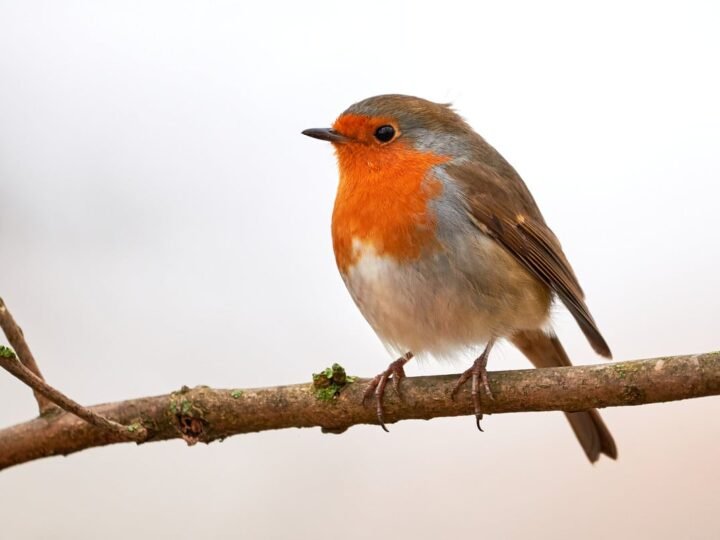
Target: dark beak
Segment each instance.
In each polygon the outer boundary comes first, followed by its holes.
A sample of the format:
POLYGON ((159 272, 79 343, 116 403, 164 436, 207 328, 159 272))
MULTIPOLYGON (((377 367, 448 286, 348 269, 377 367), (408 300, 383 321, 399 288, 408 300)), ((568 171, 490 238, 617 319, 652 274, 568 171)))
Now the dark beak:
POLYGON ((302 131, 302 134, 314 138, 335 143, 346 143, 351 141, 351 139, 330 128, 313 128, 302 131))

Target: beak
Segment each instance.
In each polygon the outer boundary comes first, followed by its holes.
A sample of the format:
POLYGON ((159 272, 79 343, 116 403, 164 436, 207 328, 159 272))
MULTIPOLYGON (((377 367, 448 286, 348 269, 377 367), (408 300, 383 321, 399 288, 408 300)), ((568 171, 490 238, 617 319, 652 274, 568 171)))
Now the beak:
POLYGON ((302 131, 302 134, 314 138, 335 143, 346 143, 352 141, 352 139, 343 135, 331 128, 312 128, 302 131))

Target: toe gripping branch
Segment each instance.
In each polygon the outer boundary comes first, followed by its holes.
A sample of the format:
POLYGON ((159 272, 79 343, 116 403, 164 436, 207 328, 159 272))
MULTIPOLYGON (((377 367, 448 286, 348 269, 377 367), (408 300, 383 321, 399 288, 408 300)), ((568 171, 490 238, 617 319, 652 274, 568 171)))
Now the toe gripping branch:
POLYGON ((383 401, 388 381, 392 381, 393 387, 398 396, 402 397, 400 385, 402 379, 406 377, 404 370, 404 365, 413 358, 413 352, 407 352, 405 355, 390 363, 387 369, 375 377, 368 385, 363 395, 363 403, 365 403, 370 396, 374 395, 378 422, 384 431, 389 432, 384 421, 384 408, 383 401))

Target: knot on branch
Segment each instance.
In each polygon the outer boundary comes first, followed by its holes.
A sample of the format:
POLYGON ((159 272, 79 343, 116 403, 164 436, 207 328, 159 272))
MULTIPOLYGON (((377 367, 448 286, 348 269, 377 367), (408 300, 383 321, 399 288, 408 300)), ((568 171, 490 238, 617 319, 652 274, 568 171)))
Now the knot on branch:
POLYGON ((202 418, 181 414, 176 414, 177 423, 177 427, 184 441, 190 446, 195 444, 200 441, 205 431, 205 426, 206 422, 202 418))
POLYGON ((204 436, 207 430, 208 423, 204 418, 204 411, 193 400, 190 394, 191 390, 188 386, 182 386, 178 392, 173 392, 170 396, 170 401, 168 409, 170 414, 174 416, 176 428, 185 442, 191 446, 204 439, 204 436))

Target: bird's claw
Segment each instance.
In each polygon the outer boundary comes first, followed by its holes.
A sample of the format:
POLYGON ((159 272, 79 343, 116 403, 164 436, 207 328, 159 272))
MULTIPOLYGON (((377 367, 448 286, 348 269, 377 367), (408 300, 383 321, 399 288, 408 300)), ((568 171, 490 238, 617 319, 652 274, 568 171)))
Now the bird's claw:
POLYGON ((476 421, 477 428, 482 432, 483 430, 480 423, 483 417, 481 406, 480 390, 479 389, 481 382, 485 395, 491 400, 495 400, 490 388, 488 378, 486 366, 490 347, 489 345, 481 356, 476 360, 470 368, 461 374, 456 383, 451 393, 451 399, 455 399, 458 392, 468 379, 472 379, 471 386, 471 393, 476 421))
POLYGON ((371 380, 366 389, 363 395, 362 401, 364 404, 370 396, 374 395, 376 404, 376 413, 379 424, 385 432, 389 432, 384 421, 384 411, 383 400, 388 380, 392 381, 393 388, 399 397, 402 398, 400 383, 406 376, 404 370, 404 365, 413 357, 409 352, 408 354, 392 362, 387 369, 371 380))

